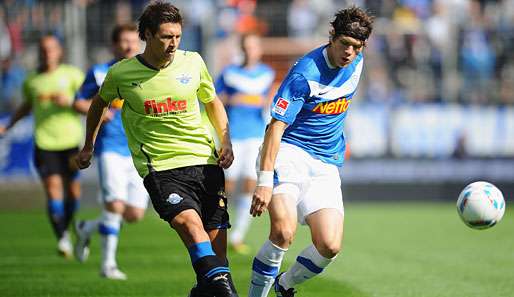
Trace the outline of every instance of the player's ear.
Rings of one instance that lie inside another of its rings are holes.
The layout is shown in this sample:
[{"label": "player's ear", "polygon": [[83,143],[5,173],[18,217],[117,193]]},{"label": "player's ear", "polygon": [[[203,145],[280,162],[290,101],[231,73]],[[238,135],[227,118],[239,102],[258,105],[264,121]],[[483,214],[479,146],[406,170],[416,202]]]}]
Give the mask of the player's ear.
[{"label": "player's ear", "polygon": [[333,29],[332,28],[329,32],[329,40],[331,43],[334,39],[335,34],[335,30]]},{"label": "player's ear", "polygon": [[145,40],[149,40],[152,36],[153,35],[150,29],[146,28],[148,29],[145,29],[145,34],[144,32],[145,38]]}]

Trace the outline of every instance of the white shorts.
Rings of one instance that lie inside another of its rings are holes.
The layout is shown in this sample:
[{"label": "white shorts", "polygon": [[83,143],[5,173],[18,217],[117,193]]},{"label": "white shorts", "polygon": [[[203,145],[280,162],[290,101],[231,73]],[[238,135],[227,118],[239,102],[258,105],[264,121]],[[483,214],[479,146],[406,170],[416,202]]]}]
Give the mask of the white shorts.
[{"label": "white shorts", "polygon": [[232,164],[229,168],[225,170],[225,176],[227,180],[235,180],[243,178],[251,179],[256,180],[257,178],[255,167],[257,157],[259,152],[259,148],[262,143],[262,138],[251,138],[249,139],[232,141],[232,145],[234,157],[234,160]]},{"label": "white shorts", "polygon": [[337,166],[323,162],[314,158],[302,149],[294,145],[285,143],[281,143],[275,164],[275,183],[273,191],[273,195],[278,194],[286,194],[296,200],[298,222],[305,225],[305,219],[308,215],[321,209],[330,208],[338,210],[344,216],[344,210],[340,176]]},{"label": "white shorts", "polygon": [[146,209],[147,207],[149,197],[147,192],[143,185],[143,181],[137,172],[133,164],[132,158],[129,156],[123,156],[119,154],[111,152],[102,153],[97,159],[98,161],[100,188],[100,198],[102,203],[107,203],[116,200],[124,201],[128,205],[139,208]]}]

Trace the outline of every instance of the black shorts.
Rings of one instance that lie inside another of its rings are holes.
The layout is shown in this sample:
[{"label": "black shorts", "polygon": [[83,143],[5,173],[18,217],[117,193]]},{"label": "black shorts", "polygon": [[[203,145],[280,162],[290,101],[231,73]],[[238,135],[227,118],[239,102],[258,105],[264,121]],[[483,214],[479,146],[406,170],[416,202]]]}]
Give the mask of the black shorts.
[{"label": "black shorts", "polygon": [[205,230],[222,229],[230,228],[226,195],[224,191],[224,183],[225,183],[223,170],[218,165],[197,165],[162,171],[158,171],[150,172],[144,179],[144,185],[148,192],[155,210],[163,220],[170,222],[177,215],[181,212],[188,209],[193,209],[197,211],[202,220]]},{"label": "black shorts", "polygon": [[73,160],[72,158],[78,154],[78,147],[73,148],[65,150],[55,151],[50,151],[41,149],[36,146],[34,150],[34,160],[35,166],[41,178],[43,178],[53,174],[57,174],[74,179],[78,177],[78,168],[73,164]]}]

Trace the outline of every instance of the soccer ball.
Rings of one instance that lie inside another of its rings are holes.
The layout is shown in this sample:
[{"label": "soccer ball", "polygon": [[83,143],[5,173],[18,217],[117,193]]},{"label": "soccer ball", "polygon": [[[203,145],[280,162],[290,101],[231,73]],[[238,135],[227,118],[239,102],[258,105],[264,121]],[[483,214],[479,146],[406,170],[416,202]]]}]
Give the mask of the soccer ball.
[{"label": "soccer ball", "polygon": [[457,203],[457,210],[464,223],[468,226],[475,229],[486,229],[491,227],[498,223],[504,215],[505,209],[505,203],[504,198],[500,190],[492,184],[484,181],[478,181],[470,184],[463,189],[458,198]]}]

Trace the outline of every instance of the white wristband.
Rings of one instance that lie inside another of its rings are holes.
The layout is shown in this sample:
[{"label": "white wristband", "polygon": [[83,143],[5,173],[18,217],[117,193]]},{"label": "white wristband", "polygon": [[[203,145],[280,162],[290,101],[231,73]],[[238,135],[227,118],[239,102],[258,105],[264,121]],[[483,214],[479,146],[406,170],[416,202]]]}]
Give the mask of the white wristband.
[{"label": "white wristband", "polygon": [[273,186],[274,171],[259,171],[258,174],[257,182],[257,186],[267,187],[272,188]]}]

